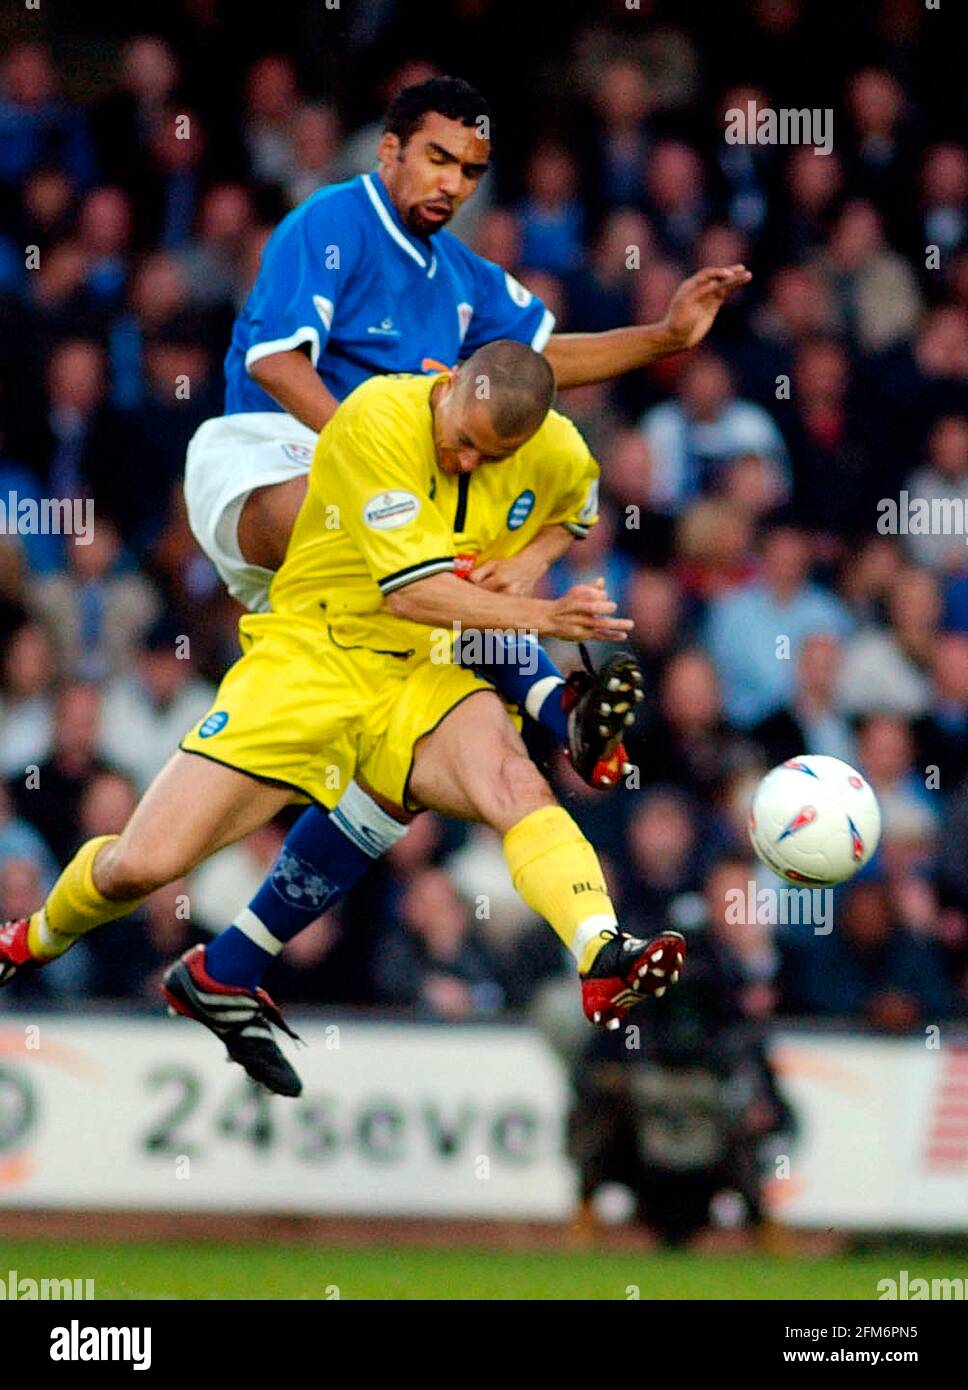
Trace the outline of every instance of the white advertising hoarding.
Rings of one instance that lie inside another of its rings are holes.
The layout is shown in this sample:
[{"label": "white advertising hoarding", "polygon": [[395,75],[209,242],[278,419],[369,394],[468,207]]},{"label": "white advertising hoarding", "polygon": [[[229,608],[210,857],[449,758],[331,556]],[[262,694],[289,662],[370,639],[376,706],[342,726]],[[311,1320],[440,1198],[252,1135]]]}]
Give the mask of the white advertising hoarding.
[{"label": "white advertising hoarding", "polygon": [[413,1024],[354,1022],[300,1024],[307,1048],[289,1050],[306,1086],[299,1100],[270,1097],[250,1084],[214,1038],[180,1021],[0,1015],[0,1206],[172,1209],[559,1219],[574,1206],[574,1176],[562,1153],[561,1121],[567,1107],[567,1080],[541,1039],[523,1028],[438,1028]]},{"label": "white advertising hoarding", "polygon": [[[308,1046],[290,1053],[305,1082],[304,1096],[295,1101],[269,1097],[249,1085],[215,1040],[181,1021],[105,1015],[96,1017],[0,1015],[0,1207],[188,1210],[565,1220],[574,1212],[577,1180],[562,1147],[570,1095],[566,1072],[542,1037],[522,1026],[443,1027],[352,1019],[299,1025]],[[968,1231],[968,1038],[940,1037],[896,1040],[829,1033],[779,1032],[771,1050],[780,1085],[798,1118],[799,1132],[768,1188],[769,1206],[791,1226],[848,1230]]]}]

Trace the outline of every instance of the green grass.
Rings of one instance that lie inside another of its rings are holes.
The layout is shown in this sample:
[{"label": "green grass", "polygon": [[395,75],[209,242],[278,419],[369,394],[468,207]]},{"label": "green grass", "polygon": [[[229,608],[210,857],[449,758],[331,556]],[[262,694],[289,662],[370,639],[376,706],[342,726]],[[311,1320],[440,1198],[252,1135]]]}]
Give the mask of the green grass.
[{"label": "green grass", "polygon": [[764,1256],[713,1257],[684,1253],[641,1255],[611,1253],[538,1253],[388,1248],[320,1248],[265,1244],[72,1244],[0,1240],[0,1280],[13,1268],[24,1278],[94,1278],[96,1297],[107,1299],[323,1299],[334,1285],[342,1299],[536,1299],[627,1299],[629,1285],[638,1285],[641,1299],[875,1299],[877,1281],[907,1269],[911,1278],[965,1277],[966,1261],[949,1253],[912,1255],[899,1251],[815,1259],[783,1259]]}]

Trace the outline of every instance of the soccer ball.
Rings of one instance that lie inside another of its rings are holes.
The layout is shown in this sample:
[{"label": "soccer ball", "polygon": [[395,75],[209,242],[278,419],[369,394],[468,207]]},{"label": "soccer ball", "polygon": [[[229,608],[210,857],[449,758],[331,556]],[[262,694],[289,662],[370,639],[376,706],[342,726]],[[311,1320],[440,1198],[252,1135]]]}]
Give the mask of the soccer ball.
[{"label": "soccer ball", "polygon": [[810,887],[829,887],[846,881],[868,862],[876,850],[882,826],[878,801],[866,780],[854,769],[837,758],[821,755],[803,755],[787,761],[766,774],[755,792],[749,818],[749,833],[756,854],[768,868],[789,882]]}]

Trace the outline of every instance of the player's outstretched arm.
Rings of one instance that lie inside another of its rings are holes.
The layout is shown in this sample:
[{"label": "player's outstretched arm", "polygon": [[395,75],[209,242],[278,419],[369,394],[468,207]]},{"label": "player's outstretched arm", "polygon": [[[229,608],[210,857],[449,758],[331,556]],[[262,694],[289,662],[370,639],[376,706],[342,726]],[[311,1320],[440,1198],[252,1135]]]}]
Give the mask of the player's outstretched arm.
[{"label": "player's outstretched arm", "polygon": [[723,268],[704,268],[683,282],[677,290],[663,319],[657,324],[626,327],[598,333],[552,335],[543,351],[553,368],[559,388],[569,388],[608,380],[665,356],[695,347],[705,337],[723,303],[753,278],[744,266],[738,264]]},{"label": "player's outstretched arm", "polygon": [[467,583],[452,574],[439,574],[415,582],[389,595],[385,600],[387,609],[396,616],[433,627],[450,629],[455,623],[468,630],[485,628],[534,632],[540,637],[552,637],[575,642],[591,640],[624,641],[633,624],[631,620],[614,616],[617,604],[608,597],[603,578],[590,585],[575,585],[560,599],[548,600],[493,592]]}]

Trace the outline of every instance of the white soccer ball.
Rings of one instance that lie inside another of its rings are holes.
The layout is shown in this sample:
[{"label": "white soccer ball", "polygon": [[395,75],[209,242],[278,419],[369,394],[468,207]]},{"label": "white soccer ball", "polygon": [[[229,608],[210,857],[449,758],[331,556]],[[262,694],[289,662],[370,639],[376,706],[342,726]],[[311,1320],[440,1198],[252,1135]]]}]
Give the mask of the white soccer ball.
[{"label": "white soccer ball", "polygon": [[839,759],[823,755],[804,755],[786,761],[767,774],[756,789],[749,817],[749,833],[756,855],[769,868],[789,882],[810,887],[830,887],[850,879],[874,854],[880,837],[881,815],[873,789],[855,769]]}]

